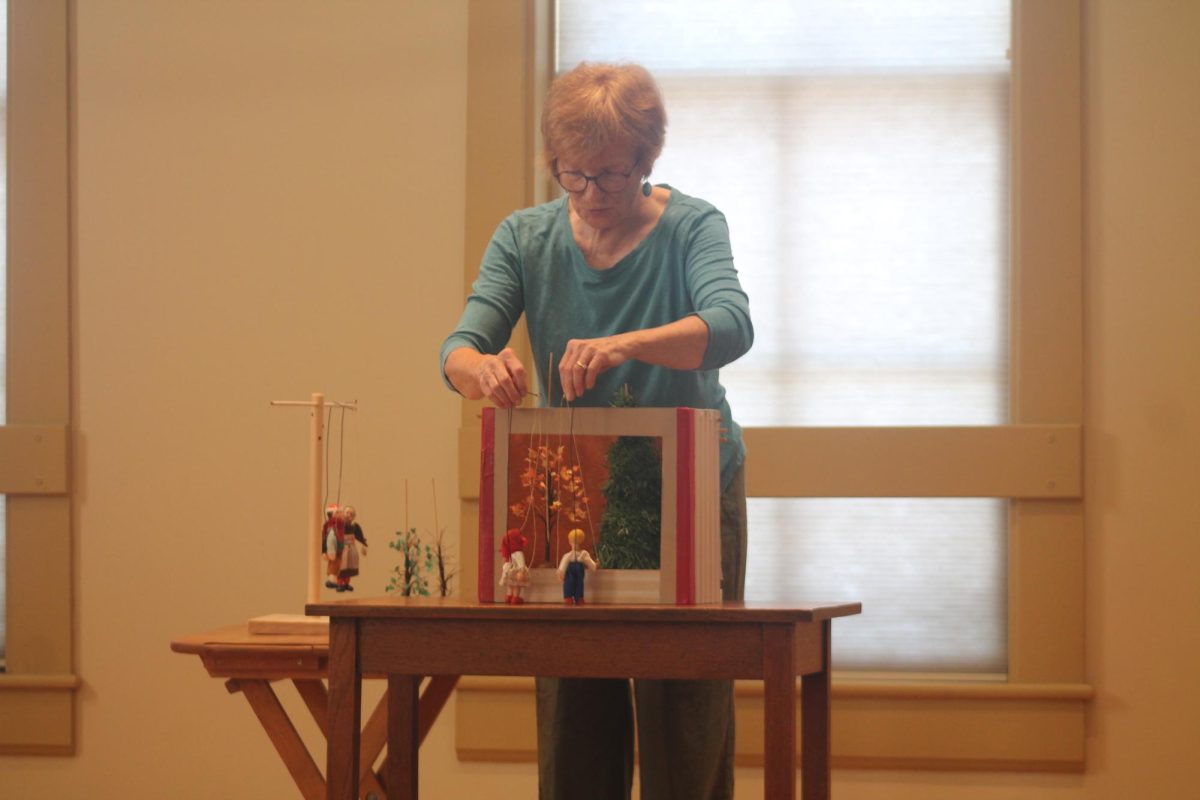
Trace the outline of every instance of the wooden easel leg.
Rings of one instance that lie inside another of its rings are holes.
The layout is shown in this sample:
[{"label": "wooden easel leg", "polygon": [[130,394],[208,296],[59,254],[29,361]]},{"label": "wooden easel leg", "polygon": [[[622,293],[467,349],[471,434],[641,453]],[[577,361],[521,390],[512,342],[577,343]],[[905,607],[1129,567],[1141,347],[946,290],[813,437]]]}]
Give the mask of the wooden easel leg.
[{"label": "wooden easel leg", "polygon": [[321,800],[325,795],[325,783],[313,759],[269,684],[266,680],[243,679],[239,681],[240,688],[306,800]]},{"label": "wooden easel leg", "polygon": [[432,676],[421,694],[419,709],[419,743],[423,743],[426,737],[459,680],[459,676]]},{"label": "wooden easel leg", "polygon": [[[384,789],[372,768],[385,743],[386,731],[386,692],[365,726],[361,735],[362,742],[360,750],[360,797],[364,798],[374,793],[381,800],[386,796]],[[313,679],[294,679],[293,682],[322,733],[328,741],[328,693],[322,681]]]},{"label": "wooden easel leg", "polygon": [[801,690],[802,736],[802,800],[829,800],[831,793],[831,726],[830,693],[831,688],[830,651],[831,621],[821,621],[821,671],[803,676]]},{"label": "wooden easel leg", "polygon": [[328,693],[323,682],[315,679],[293,679],[293,684],[309,710],[320,731],[324,736],[328,737]]},{"label": "wooden easel leg", "polygon": [[363,727],[360,751],[360,765],[359,774],[364,796],[368,792],[375,792],[381,800],[386,797],[384,788],[374,770],[374,765],[387,740],[387,716],[389,697],[386,690]]},{"label": "wooden easel leg", "polygon": [[[795,800],[796,779],[795,766],[796,740],[796,714],[795,681],[796,671],[794,626],[790,624],[766,624],[763,629],[763,645],[764,713],[765,719],[764,768],[765,796],[773,800]],[[803,800],[813,800],[806,792]]]}]

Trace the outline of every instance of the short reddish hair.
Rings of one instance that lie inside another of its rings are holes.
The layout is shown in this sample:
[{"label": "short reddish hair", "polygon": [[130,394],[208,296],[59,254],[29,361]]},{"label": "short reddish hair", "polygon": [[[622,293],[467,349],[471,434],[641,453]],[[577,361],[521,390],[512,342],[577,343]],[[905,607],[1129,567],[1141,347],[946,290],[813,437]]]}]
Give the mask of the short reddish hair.
[{"label": "short reddish hair", "polygon": [[614,145],[629,144],[635,153],[643,174],[649,174],[662,149],[666,125],[666,112],[657,84],[646,68],[633,64],[605,64],[584,62],[555,79],[548,92],[542,111],[543,162],[551,169],[560,157],[580,159]]}]

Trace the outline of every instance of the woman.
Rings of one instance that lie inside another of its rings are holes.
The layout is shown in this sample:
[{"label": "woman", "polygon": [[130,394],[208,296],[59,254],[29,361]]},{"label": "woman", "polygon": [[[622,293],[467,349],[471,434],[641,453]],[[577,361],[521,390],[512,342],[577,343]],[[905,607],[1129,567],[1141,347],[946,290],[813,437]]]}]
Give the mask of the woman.
[{"label": "woman", "polygon": [[[715,408],[721,411],[725,432],[721,447],[722,515],[722,586],[725,599],[742,598],[746,539],[742,441],[716,370],[747,352],[754,338],[746,297],[736,277],[725,218],[708,203],[646,181],[663,146],[666,117],[660,94],[648,71],[633,65],[583,64],[555,80],[547,96],[541,122],[545,164],[565,191],[565,198],[515,213],[502,222],[490,242],[463,315],[440,351],[446,382],[469,399],[486,398],[503,409],[518,405],[529,390],[528,370],[506,344],[520,314],[525,313],[541,387],[543,405],[605,406],[623,384],[632,388],[639,406]],[[732,798],[733,700],[729,681],[637,681],[635,685],[642,798]],[[632,713],[628,681],[538,679],[539,778],[541,798],[628,798],[632,782]],[[555,360],[554,375],[545,375],[551,355]]]}]

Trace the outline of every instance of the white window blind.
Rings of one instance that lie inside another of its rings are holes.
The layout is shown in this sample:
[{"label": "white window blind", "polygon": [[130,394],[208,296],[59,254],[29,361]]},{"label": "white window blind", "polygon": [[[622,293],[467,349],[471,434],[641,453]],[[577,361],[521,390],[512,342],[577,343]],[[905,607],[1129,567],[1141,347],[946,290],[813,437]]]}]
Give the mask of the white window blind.
[{"label": "white window blind", "polygon": [[[651,69],[663,90],[669,120],[666,145],[652,178],[711,201],[727,215],[740,277],[750,297],[757,338],[750,354],[721,372],[736,419],[744,426],[993,425],[1008,421],[1008,141],[1010,8],[1007,0],[752,0],[736,3],[709,1],[559,0],[558,69],[563,72],[581,61],[634,61]],[[983,499],[751,499],[747,597],[770,596],[786,585],[792,595],[863,600],[865,613],[840,627],[834,645],[835,667],[869,670],[1004,672],[1006,661],[1006,508],[1003,501]]]}]

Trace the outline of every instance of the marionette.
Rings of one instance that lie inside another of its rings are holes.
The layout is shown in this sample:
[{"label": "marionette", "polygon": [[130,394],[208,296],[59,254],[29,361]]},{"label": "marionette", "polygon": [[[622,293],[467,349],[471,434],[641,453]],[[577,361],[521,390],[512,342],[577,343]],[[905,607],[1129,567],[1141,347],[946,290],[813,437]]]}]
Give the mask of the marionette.
[{"label": "marionette", "polygon": [[529,570],[525,561],[524,549],[527,544],[527,539],[517,528],[509,529],[501,541],[500,552],[504,560],[500,582],[500,585],[507,587],[506,603],[517,605],[524,604],[523,592],[530,582]]},{"label": "marionette", "polygon": [[338,564],[338,591],[354,591],[349,579],[359,574],[359,558],[367,556],[367,543],[361,526],[356,522],[357,514],[356,509],[352,506],[346,505],[341,511],[343,530],[341,553]]},{"label": "marionette", "polygon": [[325,510],[326,518],[322,529],[321,542],[321,554],[326,563],[327,576],[325,583],[326,588],[337,589],[339,585],[338,581],[340,569],[340,553],[345,531],[344,522],[340,514],[338,504],[330,503]]},{"label": "marionette", "polygon": [[571,529],[567,536],[571,549],[560,561],[557,572],[560,580],[563,584],[564,603],[568,605],[583,605],[585,570],[597,570],[598,564],[582,546],[585,535],[582,529]]}]

